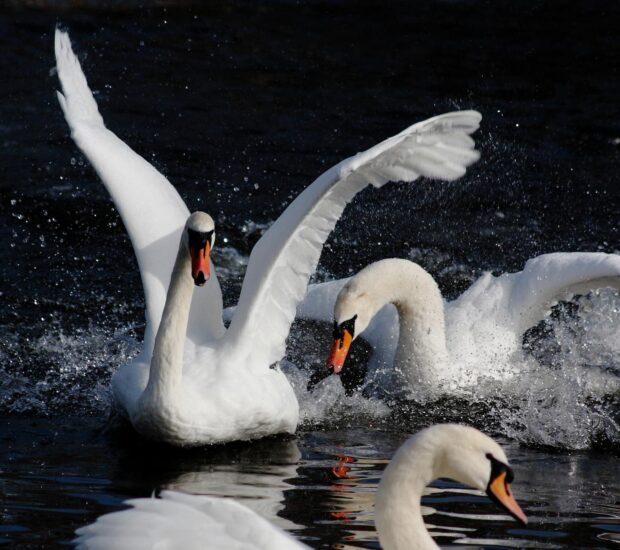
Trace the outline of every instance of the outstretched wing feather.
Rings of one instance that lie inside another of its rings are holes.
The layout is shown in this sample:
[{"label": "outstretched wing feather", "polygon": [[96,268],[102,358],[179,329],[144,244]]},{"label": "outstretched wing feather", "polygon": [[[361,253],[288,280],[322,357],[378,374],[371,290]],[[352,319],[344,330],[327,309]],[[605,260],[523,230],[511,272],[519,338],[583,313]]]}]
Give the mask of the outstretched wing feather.
[{"label": "outstretched wing feather", "polygon": [[479,156],[469,135],[478,128],[481,117],[476,111],[462,111],[438,116],[414,125],[368,150],[345,160],[327,171],[297,197],[259,241],[252,251],[238,306],[226,337],[228,345],[236,345],[242,342],[253,342],[252,346],[239,345],[236,349],[243,349],[252,356],[252,363],[258,365],[272,364],[283,356],[285,349],[285,340],[295,315],[296,308],[304,296],[308,280],[318,262],[323,244],[347,205],[355,195],[369,184],[380,187],[389,181],[401,180],[412,181],[421,176],[452,181],[463,175],[467,166],[476,161]]},{"label": "outstretched wing feather", "polygon": [[479,321],[506,328],[520,340],[525,332],[542,320],[550,313],[551,308],[561,300],[568,300],[577,294],[586,294],[591,291],[607,287],[620,290],[620,255],[595,252],[559,252],[547,254],[528,260],[522,271],[504,274],[496,277],[488,273],[479,278],[472,286],[457,299],[447,304],[446,317],[448,325],[461,326],[472,325],[471,333],[476,332],[473,328]]},{"label": "outstretched wing feather", "polygon": [[[181,232],[189,214],[187,207],[178,193],[164,176],[113,133],[106,128],[79,62],[72,49],[68,34],[56,29],[55,38],[56,63],[63,92],[57,94],[74,141],[90,162],[106,187],[122,219],[132,244],[139,265],[145,296],[147,329],[145,337],[145,350],[149,353],[162,314],[171,273],[179,245]],[[190,317],[190,336],[213,337],[220,336],[224,330],[221,319],[222,305],[220,288],[216,277],[211,277],[210,281],[194,295]]]}]

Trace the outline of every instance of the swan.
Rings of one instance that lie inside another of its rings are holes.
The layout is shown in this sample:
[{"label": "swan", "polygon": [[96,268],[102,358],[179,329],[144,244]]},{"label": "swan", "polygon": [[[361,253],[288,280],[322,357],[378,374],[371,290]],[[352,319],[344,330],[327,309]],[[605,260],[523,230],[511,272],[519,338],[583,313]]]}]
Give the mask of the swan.
[{"label": "swan", "polygon": [[[486,492],[490,498],[523,524],[527,524],[527,518],[512,494],[510,485],[514,477],[503,449],[491,438],[472,427],[454,424],[440,424],[426,428],[408,439],[398,450],[384,472],[375,496],[375,525],[383,550],[427,550],[439,548],[424,525],[420,501],[425,487],[435,479],[449,478]],[[76,530],[78,548],[93,550],[107,548],[128,549],[167,548],[172,549],[211,548],[221,550],[243,548],[249,550],[289,550],[309,548],[244,506],[232,500],[164,491],[160,499],[144,498],[126,501],[133,508],[103,515],[94,523]]]},{"label": "swan", "polygon": [[529,260],[522,271],[496,277],[489,273],[484,274],[456,300],[445,302],[433,277],[416,263],[403,259],[384,259],[367,266],[351,278],[312,286],[298,311],[298,317],[326,321],[325,311],[333,311],[334,335],[327,363],[328,368],[337,373],[342,370],[351,344],[361,334],[375,347],[370,366],[373,371],[392,364],[398,376],[403,378],[414,398],[422,399],[442,390],[452,392],[465,385],[475,385],[481,375],[504,379],[511,371],[492,369],[505,364],[511,355],[520,351],[525,332],[547,316],[555,303],[601,288],[610,287],[620,290],[620,254],[575,252],[545,254]]},{"label": "swan", "polygon": [[370,149],[345,160],[324,173],[290,204],[252,250],[237,308],[227,330],[222,319],[222,295],[209,252],[215,244],[215,223],[207,213],[190,214],[185,204],[168,180],[105,126],[66,32],[55,30],[56,65],[62,89],[57,95],[72,137],[102,180],[123,220],[137,258],[145,296],[146,324],[143,352],[129,364],[120,367],[111,378],[115,407],[147,438],[183,447],[259,438],[271,434],[295,432],[300,410],[294,391],[278,364],[285,352],[285,342],[299,302],[303,299],[308,280],[317,265],[323,245],[348,202],[370,183],[378,188],[390,181],[413,181],[422,176],[455,181],[480,157],[470,136],[478,127],[482,116],[473,110],[443,114],[414,125]]}]

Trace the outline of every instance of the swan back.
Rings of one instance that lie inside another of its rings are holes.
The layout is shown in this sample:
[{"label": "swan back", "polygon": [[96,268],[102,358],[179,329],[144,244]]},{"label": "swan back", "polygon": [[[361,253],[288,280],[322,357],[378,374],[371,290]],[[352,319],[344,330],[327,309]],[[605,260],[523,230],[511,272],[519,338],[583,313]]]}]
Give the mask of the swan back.
[{"label": "swan back", "polygon": [[495,276],[486,272],[467,290],[455,300],[447,304],[446,315],[448,346],[454,359],[477,375],[482,372],[486,376],[505,379],[510,371],[510,354],[520,351],[524,333],[547,316],[558,301],[571,299],[575,294],[585,294],[596,289],[608,287],[620,289],[620,255],[616,254],[577,252],[563,253],[559,252],[542,255],[527,261],[522,271]]},{"label": "swan back", "polygon": [[169,491],[163,491],[160,499],[144,498],[127,501],[131,509],[104,515],[94,523],[76,531],[78,548],[90,550],[143,550],[157,548],[192,550],[216,549],[221,550],[299,550],[308,548],[246,507],[230,499],[191,495]]}]

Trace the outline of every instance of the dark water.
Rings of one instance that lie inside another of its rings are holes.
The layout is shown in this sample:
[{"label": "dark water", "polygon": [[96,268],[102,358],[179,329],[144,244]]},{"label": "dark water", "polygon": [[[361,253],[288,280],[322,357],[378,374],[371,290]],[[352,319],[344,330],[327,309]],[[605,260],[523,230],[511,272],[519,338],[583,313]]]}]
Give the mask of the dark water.
[{"label": "dark water", "polygon": [[[9,433],[3,436],[1,458],[4,469],[1,484],[4,500],[1,542],[33,546],[68,542],[72,537],[72,530],[121,505],[123,500],[166,488],[201,494],[232,495],[316,548],[377,548],[377,537],[373,527],[373,494],[385,465],[406,434],[360,428],[299,433],[294,440],[275,439],[195,451],[181,451],[138,443],[132,433],[105,434],[97,421],[73,418],[67,421],[12,419],[8,422]],[[610,470],[608,455],[596,453],[550,454],[523,448],[503,440],[516,474],[515,492],[531,521],[524,529],[500,512],[487,498],[448,481],[437,481],[422,502],[436,511],[425,518],[438,532],[452,532],[455,538],[439,537],[440,544],[460,548],[604,548],[618,542],[620,534],[617,497],[620,487],[617,471]]]},{"label": "dark water", "polygon": [[[218,222],[218,267],[227,305],[236,302],[248,252],[263,230],[305,186],[329,166],[428,116],[457,108],[475,108],[485,116],[476,138],[483,156],[463,180],[450,184],[423,182],[364,191],[347,210],[323,252],[318,277],[341,277],[386,256],[410,257],[432,272],[446,296],[454,297],[486,269],[498,273],[521,269],[526,259],[551,250],[618,252],[620,140],[618,6],[601,2],[530,2],[437,1],[420,3],[282,2],[264,6],[236,3],[147,8],[115,4],[114,9],[99,9],[94,2],[79,12],[69,1],[31,10],[11,4],[0,9],[0,38],[3,100],[0,104],[0,243],[0,400],[2,451],[0,542],[35,547],[68,542],[73,529],[116,507],[128,496],[144,496],[163,486],[196,492],[252,496],[269,476],[265,514],[303,537],[313,547],[376,547],[370,499],[384,462],[412,430],[448,415],[449,404],[427,415],[393,423],[366,400],[344,401],[345,421],[326,429],[319,411],[294,442],[272,441],[198,453],[150,452],[120,435],[100,432],[109,411],[108,379],[115,368],[139,349],[143,301],[136,263],[122,224],[98,179],[73,145],[54,95],[53,29],[57,22],[68,28],[107,125],[171,179],[190,208],[208,210]],[[534,522],[526,531],[504,520],[489,521],[487,515],[497,513],[485,498],[451,491],[452,483],[435,485],[445,491],[428,497],[426,504],[440,511],[429,522],[462,530],[472,541],[458,547],[526,547],[523,539],[562,548],[612,548],[619,536],[618,407],[613,397],[604,403],[577,403],[588,412],[583,418],[558,407],[541,410],[573,437],[538,437],[539,424],[527,424],[521,442],[551,444],[556,450],[537,450],[503,438],[517,469],[516,493]],[[570,308],[556,312],[555,331],[540,349],[573,361],[576,344]],[[620,306],[617,297],[605,295],[575,308],[605,308],[613,330],[585,335],[594,347],[617,334]],[[333,478],[338,456],[353,456],[345,481]],[[481,413],[478,423],[501,436],[515,434]],[[620,355],[605,357],[609,368],[619,368]],[[484,515],[486,519],[454,518],[453,513]],[[568,401],[560,387],[550,400]]]}]

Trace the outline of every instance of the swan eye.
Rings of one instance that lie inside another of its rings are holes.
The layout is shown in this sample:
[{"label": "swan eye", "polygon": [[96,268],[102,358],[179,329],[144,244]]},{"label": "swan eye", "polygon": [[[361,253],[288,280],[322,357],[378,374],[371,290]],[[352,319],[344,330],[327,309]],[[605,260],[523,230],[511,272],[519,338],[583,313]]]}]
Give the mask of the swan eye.
[{"label": "swan eye", "polygon": [[188,228],[189,247],[190,249],[201,250],[205,248],[207,244],[211,245],[213,240],[214,234],[214,230],[203,232],[198,231],[194,230]]},{"label": "swan eye", "polygon": [[505,477],[506,483],[512,483],[514,480],[514,473],[512,469],[506,464],[496,459],[491,453],[487,453],[486,456],[491,463],[491,472],[490,481],[492,481],[505,472]]},{"label": "swan eye", "polygon": [[344,335],[345,330],[353,337],[355,333],[355,320],[357,319],[357,315],[354,315],[352,318],[339,324],[334,320],[333,339],[335,340],[339,339],[342,340]]}]

